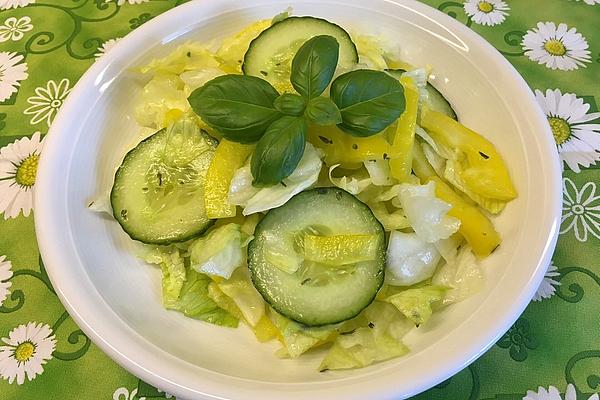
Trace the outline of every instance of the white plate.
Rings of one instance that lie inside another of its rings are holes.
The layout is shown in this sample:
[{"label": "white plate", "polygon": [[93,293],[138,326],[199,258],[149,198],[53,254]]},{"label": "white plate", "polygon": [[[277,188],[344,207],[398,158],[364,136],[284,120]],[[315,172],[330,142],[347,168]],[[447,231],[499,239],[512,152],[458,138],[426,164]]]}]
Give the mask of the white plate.
[{"label": "white plate", "polygon": [[[561,187],[559,162],[551,132],[528,86],[507,61],[484,40],[453,19],[425,5],[409,0],[333,1],[209,0],[187,3],[153,19],[124,38],[80,79],[52,125],[40,162],[35,200],[37,237],[48,273],[64,305],[83,330],[113,359],[145,381],[183,398],[296,399],[308,397],[333,399],[402,398],[424,390],[458,372],[489,348],[510,326],[527,305],[541,280],[555,245],[560,212]],[[291,5],[296,15],[311,15],[329,19],[351,30],[388,37],[400,50],[402,58],[415,65],[430,64],[434,69],[434,83],[449,98],[463,122],[491,139],[505,158],[520,195],[495,222],[505,242],[483,265],[488,278],[484,292],[439,314],[406,339],[412,350],[408,356],[360,370],[342,372],[316,373],[321,353],[310,354],[297,360],[279,360],[273,354],[276,344],[258,344],[248,329],[226,329],[189,319],[161,307],[160,272],[133,257],[131,245],[116,223],[86,210],[86,204],[112,182],[112,172],[121,159],[123,146],[137,134],[132,116],[134,95],[140,90],[141,81],[127,69],[167,53],[185,40],[218,41],[259,18],[269,18]]]}]

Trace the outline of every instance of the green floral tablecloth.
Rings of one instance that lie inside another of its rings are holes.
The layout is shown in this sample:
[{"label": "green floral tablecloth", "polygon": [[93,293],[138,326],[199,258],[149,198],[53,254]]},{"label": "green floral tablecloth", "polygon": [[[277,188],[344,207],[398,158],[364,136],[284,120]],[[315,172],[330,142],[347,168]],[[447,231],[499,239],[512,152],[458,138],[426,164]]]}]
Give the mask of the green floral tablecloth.
[{"label": "green floral tablecloth", "polygon": [[[510,330],[483,357],[463,371],[416,398],[421,399],[458,399],[597,400],[600,387],[600,192],[600,117],[600,0],[478,0],[458,1],[424,0],[428,3],[462,22],[490,41],[524,75],[549,120],[564,167],[563,215],[558,246],[545,278],[534,300]],[[39,154],[43,151],[44,137],[62,103],[83,72],[122,37],[159,14],[182,2],[175,0],[0,0],[0,339],[0,399],[104,399],[127,400],[171,397],[124,371],[93,345],[66,313],[49,282],[36,243],[32,202]]]}]

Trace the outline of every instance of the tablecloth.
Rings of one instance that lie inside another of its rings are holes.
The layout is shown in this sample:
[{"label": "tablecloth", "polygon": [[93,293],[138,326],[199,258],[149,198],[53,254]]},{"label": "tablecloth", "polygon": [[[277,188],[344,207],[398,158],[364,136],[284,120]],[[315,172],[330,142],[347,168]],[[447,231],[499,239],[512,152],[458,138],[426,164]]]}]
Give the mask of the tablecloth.
[{"label": "tablecloth", "polygon": [[[506,334],[488,352],[462,372],[415,398],[420,399],[526,399],[553,400],[598,399],[600,384],[600,162],[600,112],[600,0],[478,0],[456,1],[424,0],[428,4],[462,22],[491,42],[524,76],[549,120],[564,169],[563,215],[557,249],[536,297]],[[181,4],[179,0],[0,0],[0,339],[0,399],[100,399],[133,400],[171,397],[123,370],[98,349],[75,324],[61,304],[50,283],[36,244],[32,199],[39,155],[43,152],[44,137],[63,102],[83,72],[125,35],[163,12]]]}]

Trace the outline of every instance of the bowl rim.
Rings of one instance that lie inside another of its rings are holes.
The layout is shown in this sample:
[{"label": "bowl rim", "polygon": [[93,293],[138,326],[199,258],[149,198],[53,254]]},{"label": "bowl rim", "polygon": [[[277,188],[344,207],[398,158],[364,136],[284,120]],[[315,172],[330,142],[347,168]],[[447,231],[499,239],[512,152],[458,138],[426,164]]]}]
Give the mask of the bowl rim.
[{"label": "bowl rim", "polygon": [[[128,49],[150,32],[163,32],[162,37],[167,38],[170,27],[177,26],[179,16],[192,13],[196,8],[218,0],[196,0],[174,8],[159,15],[132,32],[116,44],[109,54],[103,56],[84,73],[61,108],[48,133],[40,160],[36,187],[34,193],[35,229],[40,251],[56,293],[69,313],[88,337],[116,362],[135,375],[161,389],[185,398],[189,396],[220,399],[229,398],[210,393],[226,393],[248,399],[269,398],[261,386],[254,389],[226,388],[232,381],[220,380],[217,373],[210,385],[203,384],[206,390],[186,386],[168,378],[164,369],[156,365],[159,356],[177,358],[167,353],[149,354],[149,350],[140,343],[128,350],[124,350],[128,343],[124,338],[105,328],[99,329],[97,319],[87,309],[78,307],[82,300],[76,298],[71,286],[65,283],[64,271],[60,268],[68,259],[52,237],[57,230],[56,219],[52,215],[53,209],[45,200],[46,196],[53,191],[51,169],[58,166],[60,152],[58,148],[59,139],[66,134],[70,114],[77,110],[76,104],[86,87],[94,85],[97,78],[102,75],[113,59],[123,57]],[[511,64],[488,42],[469,28],[438,10],[415,0],[380,0],[380,1],[413,11],[441,23],[452,31],[474,43],[494,62],[499,64],[511,78],[511,83],[531,109],[530,122],[536,126],[548,158],[550,201],[554,206],[554,214],[548,217],[547,223],[549,234],[537,265],[528,282],[521,288],[510,312],[505,312],[483,335],[479,334],[462,352],[451,354],[452,362],[447,362],[435,372],[408,384],[401,396],[410,396],[425,390],[457,373],[484,353],[506,332],[528,305],[544,276],[557,241],[561,214],[562,187],[560,163],[550,128],[528,85]],[[369,393],[355,383],[344,390],[343,398],[364,398]],[[326,386],[326,382],[312,383],[311,396],[321,393],[333,396],[335,389]],[[388,385],[377,394],[382,398],[391,398],[398,395],[393,385]],[[274,4],[276,0],[252,2],[252,6],[263,4]],[[297,3],[311,3],[311,0],[296,0]],[[360,0],[350,0],[350,4],[360,4]],[[287,387],[304,384],[278,384]],[[282,7],[288,6],[288,2],[280,1]],[[242,378],[227,378],[243,382]],[[300,398],[296,392],[291,398]],[[141,353],[135,353],[132,349],[138,349]],[[282,392],[272,392],[276,395]]]}]

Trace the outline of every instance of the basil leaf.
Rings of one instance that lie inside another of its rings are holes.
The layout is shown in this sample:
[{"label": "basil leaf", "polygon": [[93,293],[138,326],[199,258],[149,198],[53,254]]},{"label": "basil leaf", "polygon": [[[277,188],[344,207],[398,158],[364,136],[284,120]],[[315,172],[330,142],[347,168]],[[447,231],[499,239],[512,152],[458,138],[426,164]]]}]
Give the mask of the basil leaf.
[{"label": "basil leaf", "polygon": [[313,99],[309,102],[305,112],[305,115],[312,121],[321,126],[334,125],[338,124],[342,122],[341,114],[335,103],[331,99],[324,97],[318,97]]},{"label": "basil leaf", "polygon": [[227,139],[235,142],[246,143],[256,142],[262,136],[269,125],[281,117],[281,113],[272,106],[279,94],[269,83],[257,77],[241,75],[224,75],[213,79],[191,93],[188,100],[194,112],[207,124],[219,132]]},{"label": "basil leaf", "polygon": [[274,103],[274,107],[282,113],[287,115],[298,116],[302,115],[304,111],[306,106],[306,102],[304,98],[296,94],[288,93],[284,93],[276,99]]},{"label": "basil leaf", "polygon": [[304,151],[307,126],[305,119],[301,117],[284,116],[271,124],[263,136],[259,141],[252,156],[251,165],[251,171],[254,178],[253,185],[260,187],[275,185],[279,183],[293,172],[303,156]]},{"label": "basil leaf", "polygon": [[341,75],[333,81],[330,91],[330,97],[340,110],[343,122],[337,126],[351,135],[364,137],[373,135],[381,131],[391,124],[401,115],[405,108],[405,101],[403,87],[398,80],[381,71],[369,70],[356,70]]},{"label": "basil leaf", "polygon": [[316,97],[322,94],[329,84],[333,76],[338,62],[339,52],[339,45],[337,41],[333,36],[321,35],[310,39],[303,44],[297,52],[292,61],[290,80],[293,86],[299,94],[308,99]]}]

